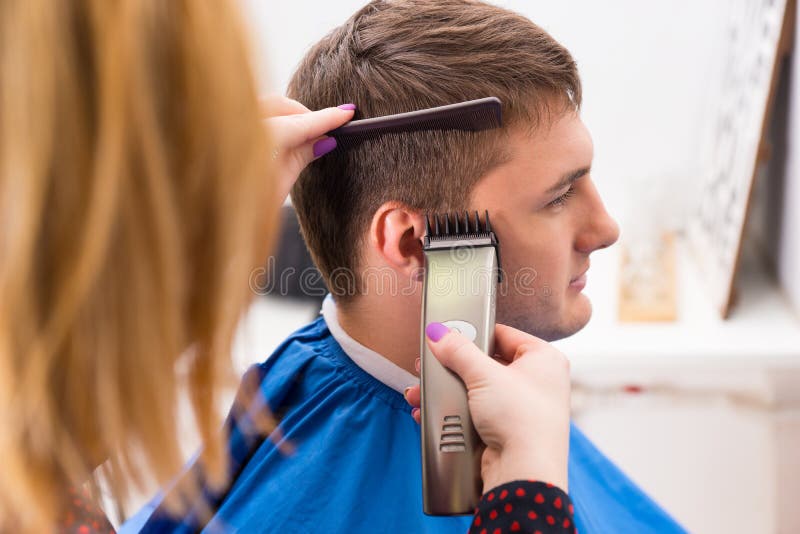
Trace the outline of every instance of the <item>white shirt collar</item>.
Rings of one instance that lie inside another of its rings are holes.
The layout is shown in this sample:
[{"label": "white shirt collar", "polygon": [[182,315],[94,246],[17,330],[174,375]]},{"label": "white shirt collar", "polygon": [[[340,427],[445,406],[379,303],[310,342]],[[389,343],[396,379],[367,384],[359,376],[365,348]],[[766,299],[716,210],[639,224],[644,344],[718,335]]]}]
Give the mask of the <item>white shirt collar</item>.
[{"label": "white shirt collar", "polygon": [[329,293],[323,301],[321,313],[333,337],[339,344],[347,356],[364,371],[379,381],[402,394],[407,387],[419,384],[419,378],[405,370],[378,353],[366,347],[348,335],[342,328],[338,320],[336,304]]}]

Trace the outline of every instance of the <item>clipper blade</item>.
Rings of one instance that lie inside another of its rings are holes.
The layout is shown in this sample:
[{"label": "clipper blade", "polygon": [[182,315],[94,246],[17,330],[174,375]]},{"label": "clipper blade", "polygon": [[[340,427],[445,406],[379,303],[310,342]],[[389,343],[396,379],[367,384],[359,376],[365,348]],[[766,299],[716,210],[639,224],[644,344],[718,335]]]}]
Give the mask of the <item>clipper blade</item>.
[{"label": "clipper blade", "polygon": [[[463,216],[457,212],[439,214],[441,213],[426,214],[426,234],[424,238],[424,245],[428,248],[444,248],[448,246],[457,246],[465,241],[475,241],[484,240],[486,245],[495,244],[496,238],[491,227],[488,211],[485,211],[485,217],[482,222],[476,210],[472,219],[469,211],[464,211]],[[442,243],[452,241],[452,245]]]},{"label": "clipper blade", "polygon": [[495,248],[498,259],[498,283],[502,282],[502,273],[499,262],[499,242],[491,226],[488,210],[485,210],[483,220],[479,217],[479,212],[475,210],[474,215],[467,211],[462,213],[452,212],[425,214],[426,233],[423,239],[423,250],[452,249],[464,247],[478,247],[491,246]]}]

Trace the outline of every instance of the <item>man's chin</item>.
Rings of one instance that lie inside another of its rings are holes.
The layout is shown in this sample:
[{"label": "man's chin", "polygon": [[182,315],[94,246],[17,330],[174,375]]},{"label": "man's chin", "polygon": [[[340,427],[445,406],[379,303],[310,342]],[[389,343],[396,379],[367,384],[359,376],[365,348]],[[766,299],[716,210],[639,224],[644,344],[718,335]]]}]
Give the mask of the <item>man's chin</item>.
[{"label": "man's chin", "polygon": [[539,336],[537,336],[549,342],[556,341],[569,337],[577,333],[585,327],[590,321],[592,314],[592,305],[590,300],[586,296],[582,294],[578,296],[578,301],[574,303],[567,317],[564,317],[560,323]]},{"label": "man's chin", "polygon": [[569,333],[564,336],[565,337],[573,335],[583,329],[589,322],[592,316],[593,310],[591,300],[586,295],[580,294],[577,301],[574,306],[573,311],[573,323]]},{"label": "man's chin", "polygon": [[532,335],[549,342],[559,340],[574,335],[587,325],[592,315],[592,308],[591,301],[584,294],[580,294],[560,311],[551,309],[546,313],[527,310],[522,313],[510,313],[505,309],[499,307],[497,321]]}]

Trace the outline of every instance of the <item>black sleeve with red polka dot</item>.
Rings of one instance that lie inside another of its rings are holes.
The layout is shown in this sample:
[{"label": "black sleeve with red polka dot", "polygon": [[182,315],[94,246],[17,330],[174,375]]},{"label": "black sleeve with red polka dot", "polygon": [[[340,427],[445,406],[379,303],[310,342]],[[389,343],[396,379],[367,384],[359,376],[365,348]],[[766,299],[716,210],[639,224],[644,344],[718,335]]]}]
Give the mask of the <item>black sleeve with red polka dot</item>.
[{"label": "black sleeve with red polka dot", "polygon": [[574,509],[569,496],[559,488],[551,484],[535,481],[514,481],[497,487],[483,495],[477,509],[469,534],[503,534],[517,532],[531,534],[577,534],[573,519]]},{"label": "black sleeve with red polka dot", "polygon": [[114,534],[115,530],[100,507],[96,503],[90,494],[86,489],[74,489],[70,490],[70,498],[66,505],[64,517],[59,527],[55,529],[57,534]]}]

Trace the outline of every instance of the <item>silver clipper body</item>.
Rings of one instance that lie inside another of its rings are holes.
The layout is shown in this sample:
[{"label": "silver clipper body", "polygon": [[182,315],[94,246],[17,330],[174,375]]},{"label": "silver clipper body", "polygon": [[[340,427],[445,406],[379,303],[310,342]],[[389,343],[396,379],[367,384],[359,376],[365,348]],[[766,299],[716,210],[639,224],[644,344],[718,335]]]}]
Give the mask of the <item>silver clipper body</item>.
[{"label": "silver clipper body", "polygon": [[470,417],[466,387],[458,376],[441,365],[428,348],[424,330],[430,322],[439,322],[466,335],[484,352],[493,355],[497,285],[500,280],[498,240],[492,231],[487,211],[483,222],[476,211],[473,217],[466,213],[461,216],[457,214],[434,215],[426,220],[426,235],[423,241],[425,263],[421,337],[421,432],[422,450],[423,512],[430,515],[449,515],[472,514],[479,501],[481,493],[480,465],[482,445]]}]

